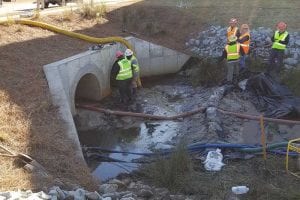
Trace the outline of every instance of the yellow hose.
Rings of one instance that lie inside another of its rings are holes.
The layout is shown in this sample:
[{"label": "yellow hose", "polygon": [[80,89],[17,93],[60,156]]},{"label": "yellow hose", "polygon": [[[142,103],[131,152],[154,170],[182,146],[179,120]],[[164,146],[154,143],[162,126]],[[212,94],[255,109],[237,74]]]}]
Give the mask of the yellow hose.
[{"label": "yellow hose", "polygon": [[61,34],[67,35],[67,36],[79,39],[92,43],[101,44],[105,44],[113,42],[118,42],[123,44],[128,48],[132,50],[133,50],[132,46],[126,40],[121,37],[113,37],[99,38],[93,37],[86,35],[69,31],[59,28],[55,26],[51,25],[41,22],[34,21],[25,19],[8,19],[10,20],[2,21],[1,20],[0,24],[10,23],[15,23],[25,25],[34,26],[49,30],[50,31],[55,32]]}]

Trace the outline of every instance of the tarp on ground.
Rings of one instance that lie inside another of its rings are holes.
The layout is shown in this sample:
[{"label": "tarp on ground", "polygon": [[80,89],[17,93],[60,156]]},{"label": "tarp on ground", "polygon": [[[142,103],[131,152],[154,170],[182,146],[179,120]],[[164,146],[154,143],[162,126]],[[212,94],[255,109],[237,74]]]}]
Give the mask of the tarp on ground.
[{"label": "tarp on ground", "polygon": [[264,112],[264,115],[267,117],[279,118],[300,117],[300,98],[293,95],[291,91],[285,86],[280,84],[273,79],[267,74],[262,73],[250,78],[247,82],[246,89],[251,92],[251,100],[252,102],[260,112]]}]

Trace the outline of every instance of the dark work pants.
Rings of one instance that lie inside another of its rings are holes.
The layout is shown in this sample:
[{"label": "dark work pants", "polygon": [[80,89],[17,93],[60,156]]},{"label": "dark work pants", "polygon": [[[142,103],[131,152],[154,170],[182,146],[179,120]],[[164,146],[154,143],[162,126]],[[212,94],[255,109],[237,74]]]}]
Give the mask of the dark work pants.
[{"label": "dark work pants", "polygon": [[121,101],[124,102],[131,101],[132,96],[131,87],[132,79],[130,78],[131,79],[123,80],[117,80],[117,85],[119,90]]},{"label": "dark work pants", "polygon": [[283,65],[284,51],[284,50],[271,49],[270,57],[269,62],[268,68],[267,71],[268,73],[273,72],[275,72],[278,76]]}]

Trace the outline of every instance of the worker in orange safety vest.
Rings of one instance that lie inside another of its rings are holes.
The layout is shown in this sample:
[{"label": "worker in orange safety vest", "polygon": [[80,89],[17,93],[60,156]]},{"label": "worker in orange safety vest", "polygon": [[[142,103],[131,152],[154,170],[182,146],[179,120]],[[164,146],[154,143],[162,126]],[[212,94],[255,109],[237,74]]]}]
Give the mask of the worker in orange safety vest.
[{"label": "worker in orange safety vest", "polygon": [[246,68],[246,59],[249,54],[250,50],[250,32],[248,24],[242,24],[241,27],[241,34],[237,41],[239,42],[242,49],[243,49],[244,55],[241,55],[239,65],[240,63],[240,70],[245,70]]},{"label": "worker in orange safety vest", "polygon": [[231,18],[229,21],[229,25],[230,25],[227,29],[227,43],[229,40],[228,41],[229,37],[233,35],[237,37],[238,39],[240,35],[240,32],[237,25],[238,24],[238,20],[235,18]]}]

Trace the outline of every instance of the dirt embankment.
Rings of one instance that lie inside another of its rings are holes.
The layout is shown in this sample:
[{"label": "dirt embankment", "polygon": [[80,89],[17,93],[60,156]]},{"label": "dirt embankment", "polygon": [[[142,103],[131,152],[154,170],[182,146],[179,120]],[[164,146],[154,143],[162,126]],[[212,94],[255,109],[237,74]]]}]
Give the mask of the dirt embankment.
[{"label": "dirt embankment", "polygon": [[[73,146],[64,135],[64,127],[57,113],[57,108],[52,105],[47,84],[42,70],[42,66],[86,50],[91,44],[52,33],[42,29],[18,25],[0,26],[0,144],[1,144],[16,152],[21,152],[30,155],[46,168],[51,175],[49,179],[29,174],[16,166],[11,158],[0,157],[0,190],[9,190],[19,188],[26,188],[41,189],[50,185],[60,180],[70,185],[78,184],[88,189],[94,186],[90,173],[85,164],[73,159]],[[208,11],[215,8],[208,5],[210,1],[205,1],[205,6],[199,8],[201,12],[194,12],[197,7],[189,9],[182,9],[166,5],[160,5],[150,0],[143,3],[138,3],[127,7],[114,10],[107,14],[107,19],[98,22],[94,20],[85,20],[75,14],[64,14],[46,17],[41,20],[68,30],[73,30],[97,37],[103,37],[116,35],[123,36],[130,34],[176,49],[184,50],[184,42],[190,33],[197,32],[209,24],[210,15],[216,13]],[[228,17],[222,15],[221,23]]]},{"label": "dirt embankment", "polygon": [[[43,65],[65,58],[85,50],[92,44],[70,38],[37,28],[20,25],[9,25],[0,27],[0,56],[1,60],[0,65],[0,110],[1,114],[0,119],[0,144],[3,145],[16,152],[21,152],[30,155],[46,168],[51,176],[47,178],[28,173],[17,167],[12,158],[0,157],[0,190],[9,190],[19,188],[26,188],[41,189],[50,185],[55,181],[57,182],[62,181],[70,185],[78,184],[88,188],[94,185],[88,169],[85,164],[73,158],[74,149],[72,145],[64,135],[64,126],[57,113],[57,108],[52,105],[47,84],[42,69]],[[64,13],[53,16],[44,17],[38,20],[58,26],[65,29],[81,32],[95,37],[117,36],[125,36],[129,34],[121,30],[124,23],[120,14],[127,12],[120,9],[111,12],[107,14],[107,19],[95,20],[87,20],[74,13]],[[184,34],[178,33],[180,39],[169,37],[170,33],[152,32],[145,34],[148,29],[152,29],[151,25],[138,30],[138,36],[156,41],[158,43],[164,41],[167,46],[178,48],[183,44],[184,39]],[[160,9],[149,8],[151,16],[164,11]],[[136,5],[125,8],[135,10]]]}]

